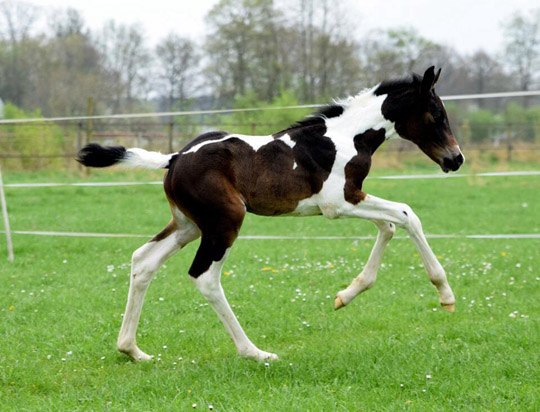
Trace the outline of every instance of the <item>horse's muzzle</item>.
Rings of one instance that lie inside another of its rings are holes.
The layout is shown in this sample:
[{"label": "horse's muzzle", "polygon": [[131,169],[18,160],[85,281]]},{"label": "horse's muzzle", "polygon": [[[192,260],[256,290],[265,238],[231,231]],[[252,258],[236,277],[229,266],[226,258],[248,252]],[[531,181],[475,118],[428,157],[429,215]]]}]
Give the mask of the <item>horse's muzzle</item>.
[{"label": "horse's muzzle", "polygon": [[452,158],[445,157],[441,166],[442,170],[446,173],[450,171],[457,171],[461,166],[464,163],[465,159],[462,153],[460,152],[459,154]]}]

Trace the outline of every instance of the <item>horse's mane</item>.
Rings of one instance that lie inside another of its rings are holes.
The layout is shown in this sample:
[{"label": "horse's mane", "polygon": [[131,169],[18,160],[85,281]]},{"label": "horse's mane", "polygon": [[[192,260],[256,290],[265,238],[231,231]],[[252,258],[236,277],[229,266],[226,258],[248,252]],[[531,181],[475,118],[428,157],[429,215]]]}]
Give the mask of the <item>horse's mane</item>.
[{"label": "horse's mane", "polygon": [[409,89],[413,86],[417,84],[421,83],[423,77],[413,72],[412,74],[403,78],[383,81],[374,91],[375,95],[379,95],[386,94],[393,92],[399,91],[403,89]]},{"label": "horse's mane", "polygon": [[325,119],[329,118],[338,117],[343,113],[345,109],[343,105],[336,103],[324,106],[321,110],[305,117],[305,118],[294,123],[285,129],[274,135],[281,135],[287,133],[288,131],[302,127],[306,127],[323,124]]},{"label": "horse's mane", "polygon": [[[345,110],[349,101],[346,99],[342,101],[338,100],[331,104],[325,106],[320,110],[294,123],[285,129],[274,135],[281,135],[287,133],[288,131],[302,127],[306,127],[323,124],[326,119],[340,116]],[[376,95],[387,94],[391,92],[406,92],[410,90],[412,86],[421,83],[423,77],[415,73],[414,73],[402,78],[383,81],[379,85],[373,92]],[[352,100],[355,98],[351,97],[348,99]]]}]

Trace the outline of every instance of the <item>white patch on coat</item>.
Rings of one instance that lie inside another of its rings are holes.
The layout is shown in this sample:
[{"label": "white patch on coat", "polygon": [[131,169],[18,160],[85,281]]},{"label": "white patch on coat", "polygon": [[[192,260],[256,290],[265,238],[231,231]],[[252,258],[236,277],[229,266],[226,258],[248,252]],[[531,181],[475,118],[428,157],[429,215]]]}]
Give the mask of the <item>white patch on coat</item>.
[{"label": "white patch on coat", "polygon": [[277,139],[275,140],[279,140],[282,141],[288,146],[293,149],[296,144],[296,142],[292,141],[292,140],[289,134],[284,134],[284,135]]},{"label": "white patch on coat", "polygon": [[271,135],[254,135],[230,134],[216,140],[209,140],[198,144],[194,146],[187,151],[182,154],[196,153],[201,147],[211,144],[222,142],[235,138],[241,140],[251,146],[254,151],[258,151],[261,147],[272,142],[277,141],[281,141],[289,147],[293,149],[296,144],[290,137],[288,134],[284,134],[281,138],[275,138]]},{"label": "white patch on coat", "polygon": [[336,157],[330,173],[320,192],[299,202],[297,208],[291,213],[295,215],[322,214],[328,218],[337,218],[346,202],[344,195],[345,177],[345,166],[357,153],[354,143],[354,136],[370,129],[379,130],[384,128],[386,140],[395,133],[394,124],[383,117],[381,107],[387,95],[376,96],[373,92],[375,87],[347,100],[337,102],[343,105],[345,110],[340,116],[331,118],[325,119],[327,130],[325,135],[331,139],[336,149]]},{"label": "white patch on coat", "polygon": [[256,136],[236,134],[232,134],[224,137],[220,139],[214,140],[209,140],[198,144],[194,146],[187,151],[182,154],[195,153],[202,147],[207,145],[225,141],[234,138],[239,139],[251,146],[253,150],[257,151],[263,146],[274,141],[274,137],[270,135],[264,136]]},{"label": "white patch on coat", "polygon": [[245,357],[250,357],[261,361],[267,359],[277,359],[277,355],[258,349],[247,336],[239,323],[226,298],[220,281],[223,265],[229,253],[230,248],[228,248],[221,260],[212,262],[209,268],[197,278],[189,277],[202,294],[208,301],[224,325],[235,345],[239,354]]}]

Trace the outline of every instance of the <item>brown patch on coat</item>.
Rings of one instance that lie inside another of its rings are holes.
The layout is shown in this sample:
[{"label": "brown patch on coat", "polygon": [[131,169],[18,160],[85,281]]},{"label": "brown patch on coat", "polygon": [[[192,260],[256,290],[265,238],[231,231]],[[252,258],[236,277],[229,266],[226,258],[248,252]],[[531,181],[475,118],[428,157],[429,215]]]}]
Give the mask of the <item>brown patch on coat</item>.
[{"label": "brown patch on coat", "polygon": [[166,238],[178,229],[176,222],[172,219],[165,228],[151,239],[150,242],[158,242]]},{"label": "brown patch on coat", "polygon": [[335,159],[335,146],[329,138],[324,136],[327,128],[323,125],[318,124],[286,132],[295,143],[293,149],[278,138],[261,147],[256,151],[247,143],[231,135],[228,139],[201,147],[195,153],[181,154],[171,163],[164,184],[167,197],[202,230],[202,221],[206,221],[225,200],[233,198],[241,201],[243,209],[259,215],[272,216],[289,213],[295,210],[299,202],[319,192],[329,175]]}]

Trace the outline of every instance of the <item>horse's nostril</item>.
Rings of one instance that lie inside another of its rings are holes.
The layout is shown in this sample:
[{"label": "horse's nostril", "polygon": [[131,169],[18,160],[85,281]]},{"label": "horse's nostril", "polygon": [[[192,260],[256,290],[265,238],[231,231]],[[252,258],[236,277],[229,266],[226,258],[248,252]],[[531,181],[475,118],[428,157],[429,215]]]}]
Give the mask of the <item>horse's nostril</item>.
[{"label": "horse's nostril", "polygon": [[457,164],[458,165],[462,165],[464,161],[464,158],[462,154],[461,153],[457,156],[456,156],[454,160]]}]

